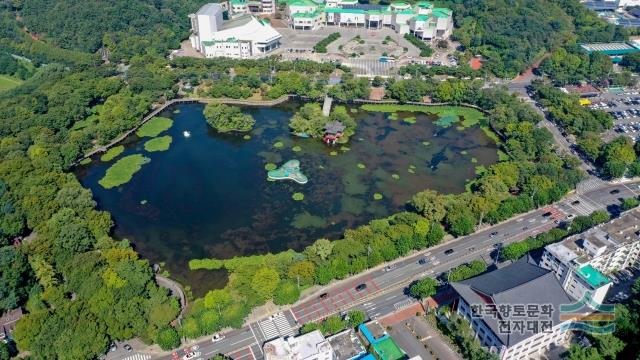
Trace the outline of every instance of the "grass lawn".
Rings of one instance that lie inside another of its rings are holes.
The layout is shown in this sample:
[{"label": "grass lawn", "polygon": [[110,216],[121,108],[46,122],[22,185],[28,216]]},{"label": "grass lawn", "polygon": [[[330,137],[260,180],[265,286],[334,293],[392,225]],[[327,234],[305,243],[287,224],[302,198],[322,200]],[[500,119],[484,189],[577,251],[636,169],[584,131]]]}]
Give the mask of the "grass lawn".
[{"label": "grass lawn", "polygon": [[163,117],[154,117],[144,124],[136,131],[136,135],[140,137],[155,137],[164,131],[168,130],[173,124],[173,120]]},{"label": "grass lawn", "polygon": [[390,337],[373,346],[382,360],[399,360],[405,358],[405,354],[399,347],[391,337]]},{"label": "grass lawn", "polygon": [[108,168],[104,177],[98,183],[106,189],[109,189],[126,183],[130,181],[135,173],[139,171],[144,164],[148,163],[150,159],[140,154],[133,154],[125,157],[119,160],[109,168]]},{"label": "grass lawn", "polygon": [[146,141],[144,145],[145,150],[149,152],[165,151],[168,150],[172,141],[172,137],[167,135],[159,137]]},{"label": "grass lawn", "polygon": [[19,85],[24,81],[17,79],[13,78],[5,75],[0,75],[0,91],[4,91],[9,90]]},{"label": "grass lawn", "polygon": [[124,147],[123,145],[119,145],[111,148],[100,157],[100,161],[107,162],[112,160],[118,156],[124,151]]},{"label": "grass lawn", "polygon": [[413,112],[420,112],[428,114],[435,114],[441,117],[451,116],[462,117],[464,120],[460,123],[464,127],[469,127],[478,124],[479,122],[484,116],[481,112],[473,108],[461,106],[435,106],[413,105],[391,104],[366,104],[361,106],[362,109],[367,111],[395,113],[400,111]]}]

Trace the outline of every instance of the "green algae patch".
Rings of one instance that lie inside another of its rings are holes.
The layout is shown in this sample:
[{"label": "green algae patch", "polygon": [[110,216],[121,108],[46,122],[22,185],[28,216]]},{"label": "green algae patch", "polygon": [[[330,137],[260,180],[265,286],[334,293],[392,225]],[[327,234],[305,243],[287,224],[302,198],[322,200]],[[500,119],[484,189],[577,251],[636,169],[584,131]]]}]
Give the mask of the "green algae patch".
[{"label": "green algae patch", "polygon": [[349,147],[345,146],[341,146],[339,150],[344,152],[352,150]]},{"label": "green algae patch", "polygon": [[472,157],[470,161],[472,162],[470,163],[476,163],[479,161],[474,157]]},{"label": "green algae patch", "polygon": [[394,121],[398,120],[399,118],[397,114],[397,112],[396,114],[395,112],[390,115],[389,115],[388,119]]},{"label": "green algae patch", "polygon": [[245,140],[250,140],[251,138],[251,136],[249,135],[244,135],[243,138]]},{"label": "green algae patch", "polygon": [[304,199],[304,194],[299,192],[297,192],[292,195],[292,199],[296,201],[300,201]]},{"label": "green algae patch", "polygon": [[396,180],[399,180],[400,178],[401,177],[397,174],[395,173],[391,175],[392,178]]},{"label": "green algae patch", "polygon": [[431,145],[430,144],[430,142],[428,141],[424,141],[423,140],[422,145],[427,146]]},{"label": "green algae patch", "polygon": [[123,145],[119,145],[111,148],[103,154],[99,159],[103,162],[108,162],[112,160],[121,154],[125,149]]},{"label": "green algae patch", "polygon": [[270,171],[275,170],[277,167],[277,165],[273,163],[268,163],[266,164],[265,164],[264,168],[266,169],[264,170]]},{"label": "green algae patch", "polygon": [[136,131],[136,135],[140,137],[155,137],[164,131],[168,130],[173,124],[173,120],[168,118],[162,117],[155,117],[150,120],[144,124]]},{"label": "green algae patch", "polygon": [[459,153],[462,155],[466,155],[469,153],[465,150],[464,150]]},{"label": "green algae patch", "polygon": [[155,152],[164,151],[168,150],[172,142],[172,137],[168,135],[159,137],[146,141],[144,145],[144,149],[149,152]]},{"label": "green algae patch", "polygon": [[332,151],[328,154],[331,156],[336,156],[339,154],[335,151]]},{"label": "green algae patch", "polygon": [[383,195],[379,193],[374,193],[373,195],[373,199],[375,200],[379,200],[383,199]]},{"label": "green algae patch", "polygon": [[365,169],[366,167],[366,165],[361,163],[358,163],[357,166],[359,169]]},{"label": "green algae patch", "polygon": [[311,214],[307,212],[303,212],[303,213],[295,215],[292,222],[291,221],[291,226],[297,229],[312,228],[323,228],[327,226],[326,220],[321,217]]},{"label": "green algae patch", "polygon": [[274,146],[274,147],[278,149],[282,148],[284,147],[284,143],[280,141],[278,141],[272,145]]},{"label": "green algae patch", "polygon": [[436,122],[440,127],[440,124],[446,124],[450,125],[461,120],[461,126],[466,128],[476,125],[484,118],[484,114],[480,111],[474,108],[462,106],[434,105],[430,106],[424,105],[378,104],[366,104],[361,106],[362,110],[377,112],[395,113],[400,111],[415,112],[438,115],[441,118]]},{"label": "green algae patch", "polygon": [[119,160],[107,169],[105,176],[97,182],[106,189],[109,189],[129,182],[132,178],[134,174],[140,170],[144,164],[150,162],[150,159],[140,154],[133,154],[125,157]]},{"label": "green algae patch", "polygon": [[415,124],[416,122],[416,118],[414,117],[408,117],[403,119],[402,118],[403,122],[410,124]]},{"label": "green algae patch", "polygon": [[302,148],[299,146],[295,146],[291,149],[293,150],[291,151],[298,152],[302,151]]},{"label": "green algae patch", "polygon": [[147,204],[149,202],[145,199],[144,199],[140,201],[140,204],[143,205]]}]

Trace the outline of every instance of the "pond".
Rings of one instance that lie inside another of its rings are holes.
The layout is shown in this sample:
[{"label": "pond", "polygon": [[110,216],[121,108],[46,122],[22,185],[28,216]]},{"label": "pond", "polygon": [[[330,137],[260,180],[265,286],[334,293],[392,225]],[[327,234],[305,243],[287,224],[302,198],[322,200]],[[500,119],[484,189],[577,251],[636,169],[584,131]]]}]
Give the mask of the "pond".
[{"label": "pond", "polygon": [[[188,271],[187,261],[194,258],[221,258],[291,249],[300,250],[320,237],[337,239],[344,230],[393,213],[402,209],[414,193],[429,188],[444,193],[463,192],[467,182],[475,177],[476,167],[497,162],[497,145],[476,125],[464,129],[454,126],[443,127],[436,124],[437,116],[417,113],[396,113],[368,112],[356,107],[349,109],[358,124],[357,132],[346,145],[327,146],[317,139],[301,138],[290,135],[287,122],[300,104],[290,103],[275,108],[242,108],[256,119],[256,127],[249,134],[219,134],[208,126],[202,114],[203,104],[187,104],[174,107],[161,115],[174,119],[173,126],[159,135],[173,137],[168,151],[148,152],[143,145],[147,141],[133,134],[123,142],[124,150],[113,159],[101,161],[99,156],[75,171],[84,186],[91,188],[100,209],[110,211],[115,222],[115,237],[128,239],[142,255],[152,262],[162,263],[174,278],[191,286],[196,296],[213,287],[223,286],[226,280],[222,272]],[[109,167],[119,159],[132,154],[142,154],[149,159],[128,183],[108,189],[99,184]],[[280,165],[291,159],[299,159],[301,172],[309,179],[305,185],[290,180],[270,181],[264,166]]]}]

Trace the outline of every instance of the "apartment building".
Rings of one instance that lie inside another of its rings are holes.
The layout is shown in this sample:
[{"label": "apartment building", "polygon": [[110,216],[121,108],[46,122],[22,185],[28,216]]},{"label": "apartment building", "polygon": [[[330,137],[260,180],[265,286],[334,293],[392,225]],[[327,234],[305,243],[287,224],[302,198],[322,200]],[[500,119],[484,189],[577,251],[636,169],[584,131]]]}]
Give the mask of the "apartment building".
[{"label": "apartment building", "polygon": [[322,334],[319,329],[296,337],[276,338],[264,344],[263,348],[265,360],[334,360],[334,352],[330,343]]},{"label": "apartment building", "polygon": [[450,284],[459,296],[454,305],[457,313],[467,319],[475,335],[483,347],[496,354],[503,360],[538,358],[552,347],[566,343],[570,336],[570,332],[566,331],[572,320],[564,320],[560,315],[560,305],[569,304],[573,302],[551,271],[535,265],[530,258],[526,257],[507,266],[464,281]]},{"label": "apartment building", "polygon": [[640,257],[640,209],[632,209],[618,218],[576,235],[569,237],[558,243],[547,245],[540,261],[540,266],[553,271],[557,278],[572,298],[580,300],[588,291],[596,302],[602,303],[611,284],[610,280],[604,275],[638,264]]},{"label": "apartment building", "polygon": [[425,1],[419,1],[413,5],[403,2],[393,2],[389,5],[381,5],[361,4],[356,0],[328,0],[318,3],[311,0],[295,0],[287,5],[286,14],[290,28],[300,30],[313,30],[326,26],[349,27],[357,27],[371,29],[379,29],[387,26],[400,34],[411,33],[423,40],[444,39],[448,38],[453,30],[452,10],[445,8],[435,8],[432,3]]},{"label": "apartment building", "polygon": [[216,3],[210,3],[201,7],[197,13],[190,15],[192,32],[190,39],[192,47],[208,58],[220,57],[241,58],[258,58],[268,55],[280,47],[280,41],[282,37],[270,24],[267,20],[259,20],[252,15],[245,14],[229,20],[223,20],[223,7]]}]

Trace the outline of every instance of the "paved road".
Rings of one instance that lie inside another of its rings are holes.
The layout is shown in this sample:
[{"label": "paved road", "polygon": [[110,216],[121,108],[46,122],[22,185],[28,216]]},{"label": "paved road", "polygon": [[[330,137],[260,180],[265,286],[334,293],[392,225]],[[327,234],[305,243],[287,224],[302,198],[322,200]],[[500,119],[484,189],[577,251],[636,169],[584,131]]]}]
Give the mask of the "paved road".
[{"label": "paved road", "polygon": [[[363,309],[370,318],[375,318],[412,304],[415,300],[404,294],[405,287],[414,280],[427,276],[434,277],[457,265],[480,258],[490,263],[495,256],[495,244],[499,242],[507,244],[550,229],[558,225],[553,220],[564,218],[569,215],[585,215],[595,210],[604,209],[620,203],[619,199],[640,195],[640,181],[626,183],[612,184],[601,181],[588,183],[580,192],[576,192],[557,204],[533,211],[473,234],[412,255],[393,263],[394,269],[390,271],[374,270],[357,276],[345,282],[326,288],[327,297],[321,299],[316,295],[309,297],[290,309],[274,317],[251,323],[243,328],[226,333],[224,339],[215,343],[208,339],[198,343],[200,357],[207,358],[219,353],[226,354],[237,360],[263,359],[261,347],[264,342],[280,336],[292,335],[304,323],[317,320],[338,312],[353,309]],[[156,357],[162,359],[175,359],[185,354],[182,348],[172,356]],[[366,290],[356,291],[355,287],[360,284],[367,284]],[[418,260],[424,257],[428,259],[428,264],[422,265],[418,264]],[[450,255],[443,254],[446,249],[451,249],[455,252]],[[547,210],[553,214],[546,218],[542,216]],[[495,231],[497,235],[491,238],[490,234]]]}]

